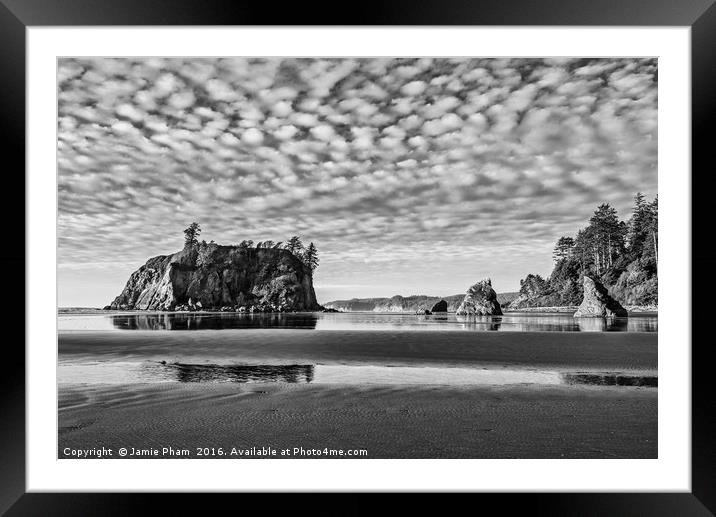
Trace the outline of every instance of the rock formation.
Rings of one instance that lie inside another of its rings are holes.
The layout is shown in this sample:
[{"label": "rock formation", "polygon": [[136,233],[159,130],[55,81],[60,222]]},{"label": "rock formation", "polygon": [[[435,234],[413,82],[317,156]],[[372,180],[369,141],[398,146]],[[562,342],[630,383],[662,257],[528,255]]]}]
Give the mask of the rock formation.
[{"label": "rock formation", "polygon": [[110,309],[167,310],[238,310],[243,307],[246,312],[267,311],[309,311],[322,309],[317,303],[312,281],[312,271],[288,250],[267,248],[245,248],[211,244],[199,252],[196,247],[189,247],[177,253],[152,258],[131,275],[123,291],[110,305]]},{"label": "rock formation", "polygon": [[440,301],[434,304],[431,310],[432,313],[441,312],[447,312],[448,306],[447,302],[444,300],[440,300]]},{"label": "rock formation", "polygon": [[583,300],[578,310],[574,313],[574,317],[624,317],[628,316],[626,309],[609,295],[605,287],[597,280],[585,275],[583,281],[583,287],[584,295]]},{"label": "rock formation", "polygon": [[502,311],[500,305],[497,301],[497,296],[492,287],[490,279],[486,279],[477,283],[469,288],[462,302],[456,312],[457,315],[502,315]]}]

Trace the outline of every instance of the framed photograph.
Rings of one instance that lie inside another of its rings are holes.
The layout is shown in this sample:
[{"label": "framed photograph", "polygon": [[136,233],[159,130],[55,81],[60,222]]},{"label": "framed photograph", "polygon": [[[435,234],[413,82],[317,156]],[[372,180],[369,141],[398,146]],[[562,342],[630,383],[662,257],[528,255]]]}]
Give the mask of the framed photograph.
[{"label": "framed photograph", "polygon": [[708,515],[714,511],[713,414],[706,384],[707,351],[692,337],[706,310],[691,282],[712,260],[692,237],[710,219],[698,197],[709,193],[704,169],[711,156],[705,130],[712,123],[716,9],[707,1],[681,6],[627,0],[617,8],[601,2],[453,4],[361,6],[354,20],[332,18],[321,5],[299,13],[190,2],[142,5],[113,2],[2,2],[2,68],[7,85],[1,101],[6,156],[17,156],[25,205],[24,247],[7,246],[4,261],[15,271],[26,268],[24,351],[15,346],[4,383],[3,509],[9,515],[111,514],[115,502],[141,508],[143,492],[531,492],[521,500],[545,515],[577,514],[587,506],[599,514]]}]

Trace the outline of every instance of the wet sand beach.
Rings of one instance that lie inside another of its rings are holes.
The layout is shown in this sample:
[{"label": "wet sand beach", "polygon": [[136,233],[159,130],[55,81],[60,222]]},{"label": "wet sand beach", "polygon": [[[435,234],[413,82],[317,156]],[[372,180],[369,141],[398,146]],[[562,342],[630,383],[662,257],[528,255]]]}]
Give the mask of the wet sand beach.
[{"label": "wet sand beach", "polygon": [[[63,386],[60,391],[59,459],[65,457],[64,448],[160,448],[188,449],[195,458],[197,448],[249,449],[256,447],[319,449],[365,449],[369,458],[657,458],[657,393],[651,388],[561,387],[379,386],[287,384],[154,384],[148,385]],[[241,456],[213,456],[234,459]]]},{"label": "wet sand beach", "polygon": [[[68,457],[68,449],[112,448],[114,458],[119,447],[187,449],[196,458],[196,448],[223,448],[223,458],[242,458],[227,451],[266,447],[276,449],[365,449],[369,458],[657,458],[657,388],[645,386],[600,386],[560,383],[562,377],[575,374],[597,377],[619,373],[633,379],[643,375],[655,382],[657,371],[657,333],[585,333],[555,332],[497,333],[467,331],[435,332],[264,330],[245,329],[238,332],[196,331],[60,332],[58,458]],[[128,365],[147,367],[140,376],[125,382],[121,376],[112,380],[102,370],[103,365],[128,371]],[[535,382],[521,382],[520,372],[526,373]]]},{"label": "wet sand beach", "polygon": [[207,330],[190,331],[74,332],[61,332],[59,339],[60,360],[147,360],[190,363],[241,363],[252,364],[321,363],[438,366],[513,366],[623,371],[628,370],[657,370],[657,333],[572,333],[544,332],[500,333],[465,331],[404,331],[396,332],[374,331],[314,331],[283,329],[274,331],[247,329],[239,332],[226,332]]}]

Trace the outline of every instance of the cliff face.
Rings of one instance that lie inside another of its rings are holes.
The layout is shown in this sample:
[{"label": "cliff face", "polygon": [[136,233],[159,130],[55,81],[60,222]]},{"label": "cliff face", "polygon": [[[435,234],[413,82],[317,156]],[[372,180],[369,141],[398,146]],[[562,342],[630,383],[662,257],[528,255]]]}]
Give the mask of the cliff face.
[{"label": "cliff face", "polygon": [[200,253],[194,248],[187,248],[172,255],[153,257],[131,275],[123,291],[108,307],[115,309],[172,310],[190,303],[205,309],[255,307],[261,310],[320,310],[313,287],[311,270],[286,249],[242,248],[211,244]]}]

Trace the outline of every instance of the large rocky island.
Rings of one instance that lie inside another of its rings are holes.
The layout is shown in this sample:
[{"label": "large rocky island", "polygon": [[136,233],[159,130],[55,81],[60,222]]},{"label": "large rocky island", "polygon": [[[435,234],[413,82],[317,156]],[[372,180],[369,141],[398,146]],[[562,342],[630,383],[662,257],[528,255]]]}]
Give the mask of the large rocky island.
[{"label": "large rocky island", "polygon": [[122,293],[106,308],[117,310],[227,310],[244,312],[264,311],[310,311],[323,309],[316,301],[312,276],[312,267],[288,249],[276,247],[224,246],[213,243],[190,244],[177,253],[152,257],[130,276]]}]

